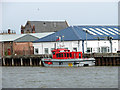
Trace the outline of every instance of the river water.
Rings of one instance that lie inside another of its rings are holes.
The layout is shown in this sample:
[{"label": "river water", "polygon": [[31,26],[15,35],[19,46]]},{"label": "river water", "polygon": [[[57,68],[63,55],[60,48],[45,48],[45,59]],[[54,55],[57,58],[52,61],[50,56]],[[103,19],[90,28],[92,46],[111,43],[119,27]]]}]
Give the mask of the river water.
[{"label": "river water", "polygon": [[75,67],[77,68],[71,67],[57,68],[39,67],[2,67],[2,88],[118,88],[118,67],[103,67],[105,66],[99,67],[95,67],[96,66],[92,67]]}]

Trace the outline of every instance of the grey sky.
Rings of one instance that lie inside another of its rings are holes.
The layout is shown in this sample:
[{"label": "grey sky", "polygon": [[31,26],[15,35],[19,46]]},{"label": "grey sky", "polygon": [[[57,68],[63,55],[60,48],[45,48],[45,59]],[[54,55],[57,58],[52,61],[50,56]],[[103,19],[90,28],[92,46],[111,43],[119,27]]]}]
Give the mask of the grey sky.
[{"label": "grey sky", "polygon": [[16,30],[17,33],[20,33],[20,26],[25,24],[27,20],[37,21],[44,20],[52,20],[56,21],[60,20],[64,20],[68,21],[69,25],[106,25],[111,25],[118,24],[118,3],[116,2],[3,2],[2,5],[2,26],[0,26],[0,30],[6,30],[9,28],[13,30]]}]

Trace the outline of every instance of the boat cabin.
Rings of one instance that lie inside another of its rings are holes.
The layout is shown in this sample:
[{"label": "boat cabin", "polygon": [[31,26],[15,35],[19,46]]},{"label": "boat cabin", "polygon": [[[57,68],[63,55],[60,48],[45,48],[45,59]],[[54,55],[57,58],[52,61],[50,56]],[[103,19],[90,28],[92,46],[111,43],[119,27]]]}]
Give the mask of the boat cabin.
[{"label": "boat cabin", "polygon": [[62,49],[64,48],[60,49],[56,49],[52,50],[53,59],[75,59],[82,58],[82,52],[76,52],[74,51],[70,52],[70,50],[66,49]]}]

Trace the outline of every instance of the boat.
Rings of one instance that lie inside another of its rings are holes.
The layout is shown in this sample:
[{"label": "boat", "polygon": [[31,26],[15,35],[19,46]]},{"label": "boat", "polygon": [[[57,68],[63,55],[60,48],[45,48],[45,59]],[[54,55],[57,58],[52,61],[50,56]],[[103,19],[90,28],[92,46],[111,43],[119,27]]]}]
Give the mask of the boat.
[{"label": "boat", "polygon": [[68,67],[68,66],[72,67],[87,66],[91,66],[95,65],[95,58],[83,58],[82,52],[72,51],[71,53],[70,50],[63,48],[59,48],[57,49],[52,50],[52,58],[42,58],[43,65],[47,67]]}]

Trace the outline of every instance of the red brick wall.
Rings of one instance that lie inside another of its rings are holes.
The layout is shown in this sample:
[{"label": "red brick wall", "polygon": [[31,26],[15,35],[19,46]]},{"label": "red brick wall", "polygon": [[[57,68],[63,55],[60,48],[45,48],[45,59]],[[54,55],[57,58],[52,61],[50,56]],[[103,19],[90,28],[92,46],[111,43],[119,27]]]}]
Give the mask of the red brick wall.
[{"label": "red brick wall", "polygon": [[2,56],[2,42],[0,42],[0,56]]},{"label": "red brick wall", "polygon": [[33,54],[33,46],[32,42],[14,42],[13,45],[13,49],[14,47],[13,53],[19,55],[29,55]]},{"label": "red brick wall", "polygon": [[[8,55],[8,54],[12,55],[13,51],[13,42],[6,42],[2,43],[4,44],[4,55]],[[8,50],[9,48],[9,52]]]}]

